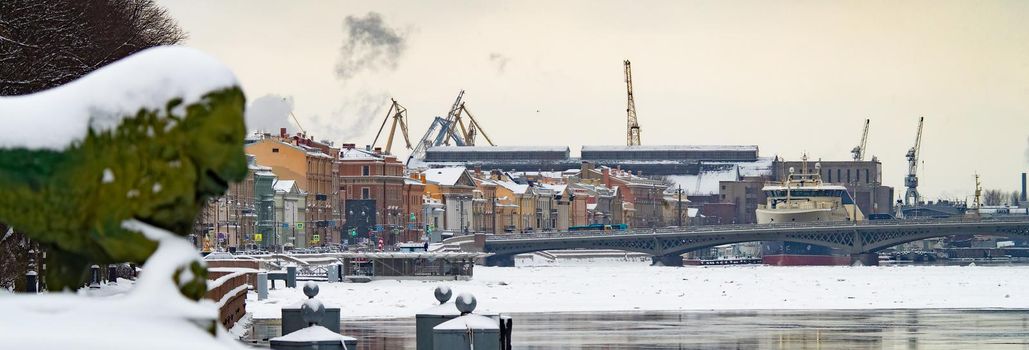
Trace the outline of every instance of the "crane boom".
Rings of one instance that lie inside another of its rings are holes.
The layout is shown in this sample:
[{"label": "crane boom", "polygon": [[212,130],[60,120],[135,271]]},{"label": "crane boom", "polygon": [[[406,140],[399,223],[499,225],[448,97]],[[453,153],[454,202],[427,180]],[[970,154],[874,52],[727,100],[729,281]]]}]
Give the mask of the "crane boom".
[{"label": "crane boom", "polygon": [[627,114],[627,146],[637,146],[641,144],[640,135],[640,128],[638,124],[633,95],[631,68],[630,60],[624,60],[624,67],[625,79],[627,90],[627,106],[626,110]]},{"label": "crane boom", "polygon": [[[481,134],[491,146],[495,146],[495,145],[474,117],[466,107],[465,102],[462,102],[460,107],[456,115],[455,121],[460,128],[466,145],[469,146],[475,146],[475,140],[477,135]],[[466,125],[464,115],[467,116],[467,128]]]},{"label": "crane boom", "polygon": [[920,117],[916,135],[916,139],[913,147],[909,149],[906,155],[908,162],[908,173],[905,179],[906,193],[905,191],[904,203],[907,205],[914,205],[918,203],[920,199],[920,196],[917,190],[918,183],[917,172],[917,167],[919,159],[921,139],[924,121],[924,117]]},{"label": "crane boom", "polygon": [[853,160],[858,161],[863,161],[866,153],[867,140],[868,138],[870,120],[866,118],[864,125],[861,141],[860,141],[859,145],[852,149]]},{"label": "crane boom", "polygon": [[407,110],[394,99],[391,99],[392,103],[387,113],[373,142],[373,148],[377,143],[379,138],[380,138],[385,125],[392,119],[392,123],[384,149],[386,154],[391,154],[391,149],[398,125],[405,140],[407,149],[412,149],[409,137],[406,119],[407,117]]}]

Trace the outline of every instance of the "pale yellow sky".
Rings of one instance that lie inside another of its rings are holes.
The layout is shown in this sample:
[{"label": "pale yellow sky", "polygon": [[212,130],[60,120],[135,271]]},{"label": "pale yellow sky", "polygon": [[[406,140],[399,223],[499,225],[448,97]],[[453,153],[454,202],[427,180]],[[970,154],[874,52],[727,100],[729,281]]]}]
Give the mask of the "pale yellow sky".
[{"label": "pale yellow sky", "polygon": [[[392,95],[410,110],[411,138],[419,139],[434,116],[444,114],[461,88],[468,106],[498,145],[569,145],[575,153],[580,145],[625,144],[625,92],[621,60],[632,59],[636,101],[644,144],[758,144],[763,155],[796,159],[805,151],[815,158],[844,160],[859,140],[863,118],[872,118],[868,151],[883,161],[885,182],[902,194],[906,150],[913,144],[918,116],[926,116],[922,150],[921,191],[926,198],[965,198],[974,190],[973,173],[980,172],[985,188],[1018,189],[1018,173],[1029,169],[1026,157],[1029,113],[1029,1],[618,1],[522,2],[391,1],[353,2],[248,0],[207,2],[160,0],[191,36],[186,44],[210,52],[235,69],[250,100],[269,94],[292,96],[300,123],[317,137],[369,145]],[[336,78],[335,69],[345,37],[343,22],[346,16],[365,17],[370,10],[381,14],[385,24],[403,34],[407,45],[395,68],[362,73],[345,82]],[[360,128],[350,127],[365,114],[381,106],[372,123]],[[493,53],[507,60],[501,71]]]}]

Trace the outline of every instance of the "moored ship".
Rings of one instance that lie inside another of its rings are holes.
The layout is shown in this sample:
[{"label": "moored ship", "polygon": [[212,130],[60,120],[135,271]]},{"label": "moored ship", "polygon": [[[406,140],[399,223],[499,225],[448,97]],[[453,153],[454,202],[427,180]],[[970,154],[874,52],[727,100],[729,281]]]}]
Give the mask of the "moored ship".
[{"label": "moored ship", "polygon": [[[806,162],[800,174],[790,168],[786,179],[782,183],[764,186],[762,190],[767,197],[766,204],[760,205],[756,210],[757,223],[762,224],[791,223],[829,221],[860,221],[864,216],[846,188],[840,185],[823,184],[819,175],[821,165],[816,163],[814,173],[807,173]],[[769,265],[849,265],[851,257],[844,252],[831,248],[812,244],[786,241],[764,241],[762,245],[762,262]]]}]

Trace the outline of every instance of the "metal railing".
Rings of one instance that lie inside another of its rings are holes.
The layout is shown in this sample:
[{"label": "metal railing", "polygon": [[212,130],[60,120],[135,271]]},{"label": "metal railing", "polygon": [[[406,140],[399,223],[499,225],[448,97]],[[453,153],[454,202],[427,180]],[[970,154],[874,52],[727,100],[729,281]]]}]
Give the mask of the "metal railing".
[{"label": "metal railing", "polygon": [[563,238],[570,237],[603,237],[626,236],[649,234],[702,233],[711,232],[729,232],[775,230],[798,228],[829,228],[852,227],[870,227],[885,226],[889,227],[917,225],[971,223],[993,223],[1024,222],[1029,223],[1029,216],[1007,216],[1003,217],[959,218],[933,219],[929,218],[907,219],[824,222],[781,223],[767,224],[743,224],[709,225],[678,227],[650,228],[622,230],[586,230],[582,231],[547,233],[500,235],[487,236],[487,241],[502,241],[528,239]]}]

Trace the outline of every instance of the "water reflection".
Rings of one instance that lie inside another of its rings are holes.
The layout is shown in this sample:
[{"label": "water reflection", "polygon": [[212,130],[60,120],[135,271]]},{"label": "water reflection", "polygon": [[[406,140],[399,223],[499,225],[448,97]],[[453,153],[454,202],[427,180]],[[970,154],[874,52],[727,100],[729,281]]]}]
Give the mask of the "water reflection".
[{"label": "water reflection", "polygon": [[[974,349],[1029,349],[1029,310],[935,310],[817,310],[787,311],[773,310],[745,311],[617,312],[511,314],[515,321],[513,340],[515,349]],[[344,320],[342,333],[360,339],[360,349],[414,349],[414,319],[408,318],[381,320]],[[254,326],[258,339],[278,335],[278,321],[259,320]]]}]

